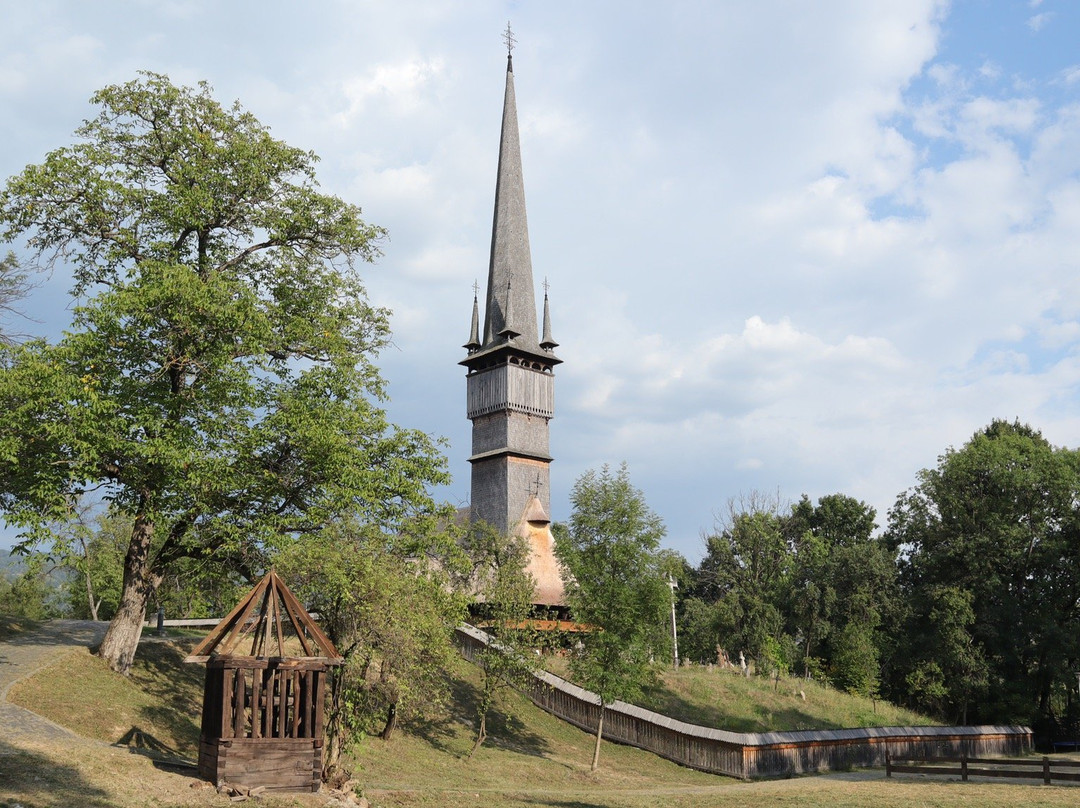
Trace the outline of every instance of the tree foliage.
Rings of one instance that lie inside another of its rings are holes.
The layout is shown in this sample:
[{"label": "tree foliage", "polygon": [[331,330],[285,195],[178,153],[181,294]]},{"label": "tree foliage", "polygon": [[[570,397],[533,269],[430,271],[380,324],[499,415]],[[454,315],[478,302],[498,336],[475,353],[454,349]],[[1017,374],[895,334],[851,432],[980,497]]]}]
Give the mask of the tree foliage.
[{"label": "tree foliage", "polygon": [[477,594],[479,602],[473,607],[482,617],[482,628],[494,637],[495,642],[476,651],[474,661],[480,669],[481,685],[477,701],[477,725],[474,743],[468,755],[470,760],[487,738],[487,720],[497,694],[503,689],[525,687],[540,664],[532,651],[538,643],[538,632],[531,625],[533,599],[536,583],[527,568],[532,550],[527,540],[515,535],[501,535],[485,522],[475,522],[469,526],[465,546],[472,572],[469,591]]},{"label": "tree foliage", "polygon": [[195,89],[174,86],[165,76],[145,73],[134,81],[105,88],[91,98],[100,111],[75,132],[80,142],[52,152],[10,180],[0,195],[0,233],[7,240],[24,237],[40,264],[59,262],[73,274],[73,291],[84,302],[75,309],[72,329],[56,344],[34,340],[7,352],[0,377],[0,504],[29,546],[54,538],[49,525],[63,522],[84,492],[95,491],[131,521],[122,596],[100,653],[120,672],[129,668],[145,611],[169,564],[183,557],[231,566],[251,579],[273,546],[347,516],[377,527],[392,542],[404,520],[431,507],[425,486],[446,480],[444,463],[427,435],[390,426],[378,404],[384,388],[373,358],[388,338],[387,313],[368,304],[354,264],[375,258],[383,231],[362,221],[359,209],[317,189],[313,154],[285,145],[239,105],[221,107],[204,83]]},{"label": "tree foliage", "polygon": [[822,497],[815,504],[805,497],[788,509],[774,496],[753,492],[730,501],[715,530],[705,537],[706,553],[685,589],[680,605],[687,653],[691,659],[714,662],[719,651],[752,664],[757,673],[779,675],[797,670],[806,675],[824,676],[838,687],[867,695],[877,692],[885,639],[882,627],[895,608],[896,574],[893,551],[875,535],[875,511],[864,503],[839,493]]},{"label": "tree foliage", "polygon": [[[431,535],[423,550],[414,544],[406,553],[387,544],[379,533],[352,522],[331,525],[321,532],[290,544],[275,557],[276,567],[308,608],[320,614],[320,624],[345,660],[345,665],[332,671],[325,765],[329,768],[337,765],[341,752],[366,735],[377,732],[389,740],[399,720],[439,709],[449,694],[445,671],[456,653],[452,632],[464,615],[465,600],[452,589],[446,566],[457,563],[452,542]],[[441,553],[443,562],[435,565],[427,560]]]},{"label": "tree foliage", "polygon": [[589,470],[576,481],[571,494],[572,513],[568,526],[556,536],[556,548],[567,579],[567,599],[576,621],[588,625],[571,660],[571,673],[577,682],[600,697],[601,709],[592,768],[597,768],[603,728],[603,707],[619,699],[630,699],[655,677],[654,658],[668,649],[660,646],[670,602],[665,565],[658,546],[666,531],[661,519],[649,508],[641,491],[632,486],[625,463],[614,473],[607,465],[598,472]]},{"label": "tree foliage", "polygon": [[[1051,446],[1038,431],[1022,423],[997,420],[975,434],[962,448],[945,451],[934,468],[921,471],[917,486],[900,496],[890,516],[889,539],[903,551],[902,581],[913,628],[906,645],[908,664],[897,669],[896,675],[922,686],[916,693],[930,704],[935,699],[959,716],[998,721],[1036,721],[1052,729],[1059,719],[1055,698],[1075,682],[1076,662],[1080,657],[1080,517],[1080,453]],[[936,667],[941,686],[933,686]]]},{"label": "tree foliage", "polygon": [[20,265],[14,253],[10,251],[0,259],[0,346],[11,346],[16,342],[17,334],[12,326],[7,323],[21,314],[18,308],[18,303],[29,291],[31,287],[28,274]]}]

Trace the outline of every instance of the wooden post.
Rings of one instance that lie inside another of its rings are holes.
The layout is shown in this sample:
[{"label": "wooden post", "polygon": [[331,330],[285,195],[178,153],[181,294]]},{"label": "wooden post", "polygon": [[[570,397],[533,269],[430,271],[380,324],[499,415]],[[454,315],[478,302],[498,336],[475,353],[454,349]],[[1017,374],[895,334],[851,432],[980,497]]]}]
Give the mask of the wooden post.
[{"label": "wooden post", "polygon": [[966,753],[961,753],[961,773],[963,782],[968,782],[968,757]]},{"label": "wooden post", "polygon": [[1048,757],[1043,756],[1043,776],[1044,784],[1049,785],[1051,784],[1050,762]]},{"label": "wooden post", "polygon": [[892,761],[890,753],[887,747],[886,749],[885,757],[886,765],[886,774],[887,778],[891,778],[892,774]]}]

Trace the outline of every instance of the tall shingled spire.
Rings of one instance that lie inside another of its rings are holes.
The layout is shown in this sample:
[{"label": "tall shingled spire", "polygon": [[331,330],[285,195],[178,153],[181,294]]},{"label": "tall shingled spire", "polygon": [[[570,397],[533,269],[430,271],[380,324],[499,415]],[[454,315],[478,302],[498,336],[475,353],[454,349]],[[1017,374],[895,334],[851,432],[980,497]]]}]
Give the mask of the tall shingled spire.
[{"label": "tall shingled spire", "polygon": [[538,351],[536,312],[516,106],[511,57],[514,40],[508,25],[505,37],[508,49],[508,57],[489,266],[483,345],[485,349],[502,339],[507,326],[516,334],[509,340],[526,350]]}]

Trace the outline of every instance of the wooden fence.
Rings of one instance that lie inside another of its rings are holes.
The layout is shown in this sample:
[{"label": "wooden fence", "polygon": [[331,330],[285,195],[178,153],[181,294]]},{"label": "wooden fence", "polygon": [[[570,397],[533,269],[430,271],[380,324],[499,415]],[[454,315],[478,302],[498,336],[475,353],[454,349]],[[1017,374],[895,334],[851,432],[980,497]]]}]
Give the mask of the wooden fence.
[{"label": "wooden fence", "polygon": [[[919,758],[967,755],[973,757],[1026,754],[1033,747],[1030,728],[1010,726],[949,727],[878,727],[851,729],[758,733],[738,733],[690,724],[620,701],[605,708],[604,738],[641,748],[691,768],[745,779],[885,765],[887,752],[899,758]],[[528,696],[540,708],[590,733],[596,730],[601,707],[597,696],[546,671],[536,673]],[[467,624],[456,631],[463,656],[473,661],[476,652],[492,642],[491,636]]]},{"label": "wooden fence", "polygon": [[1040,779],[1049,786],[1053,780],[1080,782],[1080,761],[1070,760],[1053,760],[1048,757],[1023,759],[979,758],[962,755],[958,757],[933,757],[922,759],[904,759],[886,755],[886,776],[891,778],[894,773],[907,773],[929,775],[959,776],[964,781],[968,781],[969,777]]}]

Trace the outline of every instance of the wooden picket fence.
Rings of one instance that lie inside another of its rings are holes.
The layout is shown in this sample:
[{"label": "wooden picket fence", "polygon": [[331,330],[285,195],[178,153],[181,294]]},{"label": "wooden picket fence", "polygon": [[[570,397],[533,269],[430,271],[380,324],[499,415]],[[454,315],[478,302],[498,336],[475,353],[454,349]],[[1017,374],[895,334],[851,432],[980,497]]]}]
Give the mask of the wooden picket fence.
[{"label": "wooden picket fence", "polygon": [[1008,758],[981,758],[962,755],[958,757],[929,757],[916,759],[896,758],[886,752],[886,776],[891,778],[894,773],[900,773],[959,777],[966,782],[971,777],[1041,779],[1046,786],[1055,781],[1080,782],[1080,761],[1070,760],[1053,760],[1049,757],[1012,759]]},{"label": "wooden picket fence", "polygon": [[[604,707],[604,737],[608,740],[648,750],[690,768],[744,779],[784,776],[857,767],[879,767],[885,763],[886,749],[913,759],[934,755],[1013,756],[1029,753],[1033,745],[1030,728],[1009,726],[915,727],[883,727],[755,733],[740,733],[690,724],[619,701]],[[586,731],[595,732],[602,708],[597,696],[546,671],[537,671],[525,694],[538,707]],[[477,652],[494,641],[489,635],[473,626],[463,625],[456,630],[457,641],[464,658],[474,661]]]}]

